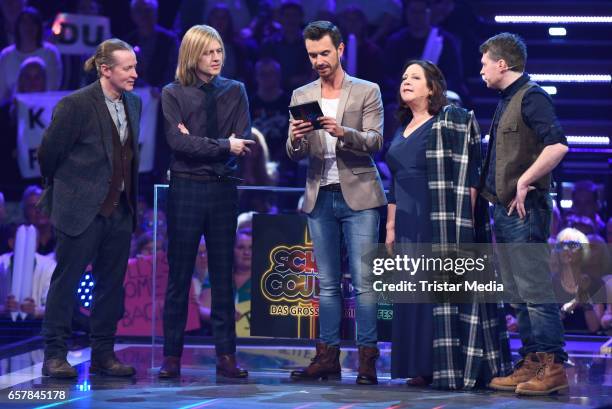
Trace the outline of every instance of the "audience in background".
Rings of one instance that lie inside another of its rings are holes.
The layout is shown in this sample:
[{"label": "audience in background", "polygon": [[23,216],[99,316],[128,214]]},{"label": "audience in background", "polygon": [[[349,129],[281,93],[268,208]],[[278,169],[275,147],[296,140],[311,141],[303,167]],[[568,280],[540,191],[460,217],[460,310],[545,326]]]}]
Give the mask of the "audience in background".
[{"label": "audience in background", "polygon": [[279,177],[278,184],[282,186],[294,186],[294,180],[297,167],[295,163],[289,160],[285,152],[284,145],[288,130],[288,115],[287,110],[290,100],[288,93],[283,90],[281,86],[282,73],[280,64],[272,58],[262,58],[255,65],[256,92],[250,93],[250,105],[252,126],[260,131],[265,137],[269,150],[269,160],[277,164]]},{"label": "audience in background", "polygon": [[136,30],[127,35],[125,40],[134,47],[137,54],[138,62],[137,69],[138,73],[137,86],[152,86],[156,96],[158,96],[162,87],[174,79],[178,53],[178,40],[176,34],[158,25],[158,0],[131,0],[131,18],[134,23]]},{"label": "audience in background", "polygon": [[[23,274],[23,272],[17,272],[13,271],[14,261],[13,253],[14,255],[17,230],[17,225],[13,224],[9,226],[9,233],[8,244],[10,252],[0,255],[0,303],[0,318],[5,320],[9,319],[13,320],[30,321],[34,320],[41,321],[44,315],[47,294],[52,276],[56,263],[52,257],[42,255],[37,252],[34,255],[34,261],[32,275],[31,295],[20,300],[17,300],[12,292],[12,284],[15,274]],[[10,313],[16,313],[18,312],[24,313],[25,317],[12,317]]]},{"label": "audience in background", "polygon": [[551,263],[553,270],[553,287],[561,302],[561,315],[566,332],[595,333],[599,331],[601,326],[600,322],[604,311],[604,304],[594,303],[602,293],[605,297],[606,286],[601,277],[586,269],[586,263],[590,256],[591,251],[588,238],[581,232],[572,228],[565,228],[558,235]]},{"label": "audience in background", "polygon": [[[384,66],[381,62],[385,60],[382,49],[373,40],[369,38],[368,29],[368,18],[363,9],[355,6],[347,6],[338,14],[339,22],[339,26],[344,36],[346,42],[346,46],[344,55],[345,65],[349,74],[353,76],[373,82],[378,82],[383,78],[385,73]],[[352,48],[351,43],[351,35],[353,35],[357,43],[356,50],[356,71],[352,69],[351,64],[347,62],[353,59],[351,55]]]},{"label": "audience in background", "polygon": [[295,89],[307,83],[311,77],[313,72],[307,55],[304,51],[303,46],[302,30],[304,23],[304,12],[301,3],[293,0],[289,0],[281,4],[278,11],[278,19],[282,27],[282,33],[274,38],[267,41],[261,46],[261,57],[269,57],[279,62],[282,68],[282,85],[284,90],[290,90]]},{"label": "audience in background", "polygon": [[605,235],[605,224],[598,213],[600,210],[600,206],[598,190],[597,186],[591,180],[581,180],[583,181],[576,182],[572,191],[572,206],[569,212],[575,215],[589,218],[593,222],[594,233]]},{"label": "audience in background", "polygon": [[7,47],[15,42],[15,36],[16,22],[18,17],[25,7],[26,5],[26,0],[0,0],[0,49]]},{"label": "audience in background", "polygon": [[[401,22],[402,6],[400,0],[336,0],[336,13],[340,15],[349,8],[356,7],[364,11],[368,18],[368,30],[372,33],[371,37],[372,41],[376,43],[381,42],[388,37],[388,35],[399,27]],[[346,32],[342,33],[346,36]]]},{"label": "audience in background", "polygon": [[37,252],[44,255],[50,254],[55,251],[56,239],[54,229],[47,214],[39,209],[37,205],[43,193],[41,187],[36,185],[30,185],[24,192],[22,199],[22,204],[24,215],[25,224],[35,226],[37,231]]},{"label": "audience in background", "polygon": [[36,56],[42,59],[46,68],[46,90],[59,90],[62,77],[62,66],[59,52],[54,45],[43,41],[43,22],[37,10],[32,8],[26,8],[20,13],[15,25],[15,44],[4,48],[0,54],[0,104],[4,104],[10,101],[13,97],[18,80],[19,70],[23,61],[29,57]]},{"label": "audience in background", "polygon": [[404,0],[404,15],[406,26],[390,36],[385,43],[385,57],[386,77],[384,86],[386,100],[394,98],[403,65],[410,59],[422,59],[431,61],[437,65],[444,74],[447,84],[447,88],[456,92],[465,100],[467,93],[464,83],[463,68],[456,39],[450,34],[432,25],[431,18],[431,9],[427,0]]},{"label": "audience in background", "polygon": [[207,24],[216,29],[223,39],[224,51],[224,59],[222,76],[240,81],[244,83],[247,89],[251,89],[253,81],[252,76],[253,69],[252,62],[255,58],[256,50],[256,46],[239,37],[236,31],[234,24],[235,17],[229,8],[223,3],[211,8],[207,18]]}]

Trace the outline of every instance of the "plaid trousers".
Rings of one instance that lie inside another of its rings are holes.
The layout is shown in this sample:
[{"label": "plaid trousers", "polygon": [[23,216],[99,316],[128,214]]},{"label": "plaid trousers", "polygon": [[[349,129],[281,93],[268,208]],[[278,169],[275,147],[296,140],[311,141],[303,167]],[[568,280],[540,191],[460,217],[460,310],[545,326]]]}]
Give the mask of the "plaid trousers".
[{"label": "plaid trousers", "polygon": [[173,176],[170,182],[167,210],[169,275],[164,307],[164,356],[181,356],[183,347],[191,281],[201,235],[205,237],[207,248],[212,297],[211,304],[211,320],[217,356],[235,353],[236,334],[235,329],[235,314],[233,280],[233,250],[236,232],[238,203],[237,189],[235,183],[221,182],[202,182]]}]

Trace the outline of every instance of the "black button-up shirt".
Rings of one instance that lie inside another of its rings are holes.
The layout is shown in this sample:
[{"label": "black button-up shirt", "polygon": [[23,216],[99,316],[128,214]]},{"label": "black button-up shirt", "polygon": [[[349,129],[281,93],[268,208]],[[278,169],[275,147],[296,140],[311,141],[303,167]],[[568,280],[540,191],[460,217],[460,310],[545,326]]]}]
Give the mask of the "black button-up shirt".
[{"label": "black button-up shirt", "polygon": [[[567,146],[567,140],[556,116],[551,97],[539,86],[533,86],[524,95],[521,106],[522,119],[528,127],[532,129],[545,146],[561,143]],[[489,140],[489,148],[488,163],[485,163],[485,169],[488,169],[485,185],[486,190],[494,196],[496,191],[495,178],[496,156],[495,137],[499,122],[509,102],[519,89],[529,81],[529,76],[525,73],[513,83],[499,93],[501,98],[497,106],[491,129]]]},{"label": "black button-up shirt", "polygon": [[[193,86],[183,86],[177,81],[166,85],[163,89],[161,98],[163,113],[166,139],[172,152],[170,167],[171,172],[199,175],[224,176],[229,175],[236,169],[237,158],[230,154],[229,136],[234,133],[236,138],[251,139],[249,108],[247,96],[244,85],[237,81],[217,76],[210,83],[214,89],[217,108],[217,134],[212,137],[207,136],[206,99],[207,95],[201,87],[205,84],[200,80]],[[189,130],[189,135],[182,134],[177,126],[180,122]]]}]

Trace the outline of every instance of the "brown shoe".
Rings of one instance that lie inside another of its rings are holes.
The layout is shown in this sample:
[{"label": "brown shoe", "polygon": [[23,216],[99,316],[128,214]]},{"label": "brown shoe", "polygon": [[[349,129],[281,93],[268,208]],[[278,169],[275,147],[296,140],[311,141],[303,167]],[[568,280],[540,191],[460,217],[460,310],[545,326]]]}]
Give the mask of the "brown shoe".
[{"label": "brown shoe", "polygon": [[158,375],[159,378],[176,378],[180,376],[180,362],[181,358],[172,356],[165,356]]},{"label": "brown shoe", "polygon": [[223,355],[217,356],[216,372],[217,376],[221,376],[229,378],[246,378],[248,375],[248,371],[237,366],[235,354],[227,354]]},{"label": "brown shoe", "polygon": [[536,354],[534,353],[529,353],[526,357],[518,362],[515,367],[513,373],[508,376],[502,377],[494,377],[489,384],[489,388],[501,391],[515,391],[518,384],[532,379],[536,374],[541,365]]},{"label": "brown shoe", "polygon": [[569,386],[567,376],[563,363],[556,363],[554,354],[541,352],[537,352],[538,359],[542,364],[538,370],[536,375],[531,380],[518,384],[516,388],[516,393],[520,395],[536,396],[539,395],[547,395],[556,392],[563,393],[569,390]]},{"label": "brown shoe", "polygon": [[89,370],[90,374],[96,374],[108,376],[123,377],[127,377],[135,375],[136,372],[134,367],[121,363],[113,352],[100,355],[92,354],[92,356]]},{"label": "brown shoe", "polygon": [[316,343],[316,354],[308,367],[291,372],[291,379],[296,380],[316,380],[320,379],[324,380],[341,378],[341,370],[339,358],[340,350],[338,346],[329,346],[323,343]]},{"label": "brown shoe", "polygon": [[45,359],[42,368],[42,376],[49,376],[55,378],[72,378],[77,377],[77,372],[75,368],[69,364],[65,358],[53,358],[49,359]]},{"label": "brown shoe", "polygon": [[358,348],[359,352],[359,362],[358,375],[356,379],[356,384],[367,385],[378,384],[376,368],[376,362],[379,356],[379,351],[377,347],[367,347],[361,346]]}]

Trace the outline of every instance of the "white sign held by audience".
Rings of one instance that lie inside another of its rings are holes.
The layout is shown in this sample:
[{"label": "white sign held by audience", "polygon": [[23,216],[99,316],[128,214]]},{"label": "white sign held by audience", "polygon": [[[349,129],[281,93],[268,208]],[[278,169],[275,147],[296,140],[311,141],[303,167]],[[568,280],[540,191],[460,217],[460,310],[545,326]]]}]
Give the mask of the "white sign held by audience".
[{"label": "white sign held by audience", "polygon": [[[70,91],[51,92],[20,94],[16,95],[18,116],[17,151],[19,169],[23,178],[33,178],[40,177],[40,170],[36,154],[44,133],[51,120],[53,110],[60,99],[72,92]],[[159,99],[151,96],[150,88],[140,88],[133,91],[142,98],[142,110],[139,139],[140,161],[139,172],[149,172],[153,170],[155,150],[155,139]]]},{"label": "white sign held by audience", "polygon": [[53,34],[55,35],[57,47],[62,54],[69,55],[92,55],[98,45],[105,40],[111,38],[109,17],[62,13],[58,13],[52,27]]}]

